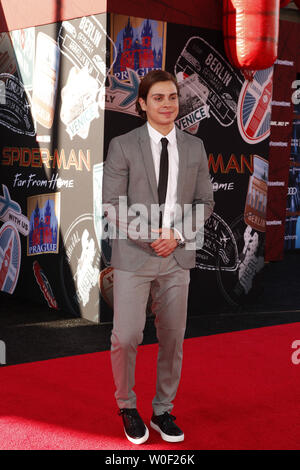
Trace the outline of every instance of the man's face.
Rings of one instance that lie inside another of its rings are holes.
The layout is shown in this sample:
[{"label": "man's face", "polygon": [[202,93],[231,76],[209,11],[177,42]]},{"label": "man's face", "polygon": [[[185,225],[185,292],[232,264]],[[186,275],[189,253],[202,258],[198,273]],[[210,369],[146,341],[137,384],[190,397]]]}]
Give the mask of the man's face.
[{"label": "man's face", "polygon": [[175,120],[178,114],[179,109],[177,89],[175,85],[172,81],[166,81],[153,84],[149,90],[146,101],[141,98],[139,100],[142,110],[146,112],[148,121],[150,125],[159,131],[161,130],[172,129]]}]

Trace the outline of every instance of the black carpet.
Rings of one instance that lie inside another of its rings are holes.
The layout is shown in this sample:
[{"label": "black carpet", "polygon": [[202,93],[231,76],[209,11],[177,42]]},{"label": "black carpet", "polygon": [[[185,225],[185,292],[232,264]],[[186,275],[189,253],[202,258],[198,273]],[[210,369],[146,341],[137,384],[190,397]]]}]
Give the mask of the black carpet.
[{"label": "black carpet", "polygon": [[[66,356],[90,353],[110,349],[111,323],[98,325],[80,318],[75,318],[65,312],[58,311],[4,294],[0,292],[0,340],[4,341],[6,346],[6,365],[31,362]],[[249,298],[245,304],[237,310],[228,308],[217,314],[194,313],[188,317],[186,338],[202,336],[300,321],[300,251],[286,253],[283,261],[275,262],[266,264],[261,274],[261,288],[259,292]],[[153,318],[148,318],[146,325],[143,344],[148,344],[156,342],[155,328]]]}]

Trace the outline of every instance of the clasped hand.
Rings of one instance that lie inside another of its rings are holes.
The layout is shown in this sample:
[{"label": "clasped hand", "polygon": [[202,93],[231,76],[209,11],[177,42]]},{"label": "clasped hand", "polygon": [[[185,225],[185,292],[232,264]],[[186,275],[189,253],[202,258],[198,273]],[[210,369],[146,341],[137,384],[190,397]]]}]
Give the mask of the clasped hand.
[{"label": "clasped hand", "polygon": [[150,245],[158,256],[166,257],[170,255],[175,249],[177,246],[177,240],[174,233],[173,229],[165,228],[164,227],[157,230],[153,229],[152,231],[160,234],[159,238],[154,241]]}]

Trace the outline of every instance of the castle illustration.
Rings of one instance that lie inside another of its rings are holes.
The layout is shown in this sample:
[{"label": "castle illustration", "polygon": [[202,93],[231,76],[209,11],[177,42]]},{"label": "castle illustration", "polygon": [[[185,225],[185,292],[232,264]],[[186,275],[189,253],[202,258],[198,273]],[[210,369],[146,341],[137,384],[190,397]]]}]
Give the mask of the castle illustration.
[{"label": "castle illustration", "polygon": [[[33,216],[33,222],[31,219],[31,223],[29,235],[29,246],[35,246],[40,245],[45,243],[50,244],[57,244],[57,226],[51,226],[51,220],[52,212],[49,200],[48,200],[44,211],[40,210],[39,206],[37,201],[35,210]],[[54,216],[56,218],[55,213]]]},{"label": "castle illustration", "polygon": [[145,20],[144,21],[140,37],[134,37],[134,31],[129,19],[123,31],[123,45],[119,44],[118,52],[114,66],[114,74],[124,71],[128,68],[133,70],[144,69],[156,69],[162,67],[162,51],[161,47],[157,52],[152,46],[152,42],[153,34],[151,25],[149,19]]}]

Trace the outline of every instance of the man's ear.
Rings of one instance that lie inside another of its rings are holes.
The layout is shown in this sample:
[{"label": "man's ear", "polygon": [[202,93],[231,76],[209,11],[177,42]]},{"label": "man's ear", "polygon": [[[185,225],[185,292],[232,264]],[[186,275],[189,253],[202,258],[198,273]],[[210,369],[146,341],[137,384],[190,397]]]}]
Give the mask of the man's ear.
[{"label": "man's ear", "polygon": [[147,107],[145,102],[143,98],[139,98],[139,103],[141,107],[142,110],[145,111],[147,110]]}]

